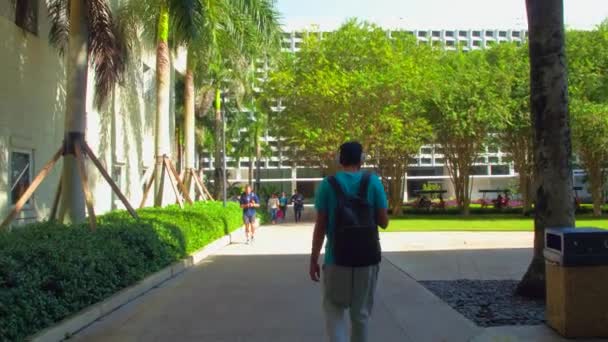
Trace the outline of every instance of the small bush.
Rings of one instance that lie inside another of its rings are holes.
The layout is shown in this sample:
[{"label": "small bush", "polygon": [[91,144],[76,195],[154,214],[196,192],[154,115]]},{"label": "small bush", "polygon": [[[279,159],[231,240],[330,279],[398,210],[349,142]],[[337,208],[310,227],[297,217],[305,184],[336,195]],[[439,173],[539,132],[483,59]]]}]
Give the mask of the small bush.
[{"label": "small bush", "polygon": [[200,202],[182,209],[175,206],[137,210],[142,220],[133,220],[126,211],[113,212],[99,217],[97,230],[93,233],[86,224],[68,226],[51,222],[33,224],[0,235],[0,341],[11,341],[20,340],[63,319],[72,314],[107,297],[203,247],[212,241],[242,226],[241,210],[236,203],[229,203],[226,209],[219,202]]}]

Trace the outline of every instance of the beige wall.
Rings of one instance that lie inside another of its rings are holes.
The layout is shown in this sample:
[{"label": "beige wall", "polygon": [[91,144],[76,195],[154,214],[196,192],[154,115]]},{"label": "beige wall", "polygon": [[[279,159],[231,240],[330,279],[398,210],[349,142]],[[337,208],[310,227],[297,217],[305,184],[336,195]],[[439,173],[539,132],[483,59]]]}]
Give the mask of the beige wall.
[{"label": "beige wall", "polygon": [[[10,186],[9,182],[10,152],[15,149],[32,151],[34,160],[33,177],[60,147],[63,136],[65,89],[65,71],[62,61],[55,50],[49,46],[45,2],[40,0],[38,36],[23,32],[14,24],[11,9],[4,1],[0,1],[0,29],[4,36],[0,51],[0,100],[0,180],[0,220],[4,219],[10,208]],[[154,54],[137,45],[132,53],[124,86],[116,88],[112,97],[100,112],[92,106],[92,95],[88,98],[87,119],[87,141],[111,175],[116,176],[115,168],[121,168],[119,184],[133,206],[138,206],[142,196],[142,178],[145,167],[152,167],[154,163],[154,140],[153,136],[155,99],[154,84]],[[48,216],[59,177],[61,166],[61,161],[34,194],[34,206],[21,214],[21,223],[26,216],[41,220]],[[94,197],[96,212],[101,213],[116,208],[123,208],[111,190],[91,163],[87,163],[90,185]],[[166,203],[174,203],[171,186],[166,182]],[[88,89],[93,89],[93,77],[90,73]],[[175,114],[172,109],[170,122],[174,122]],[[153,196],[146,202],[151,205]],[[147,67],[144,73],[144,63]]]}]

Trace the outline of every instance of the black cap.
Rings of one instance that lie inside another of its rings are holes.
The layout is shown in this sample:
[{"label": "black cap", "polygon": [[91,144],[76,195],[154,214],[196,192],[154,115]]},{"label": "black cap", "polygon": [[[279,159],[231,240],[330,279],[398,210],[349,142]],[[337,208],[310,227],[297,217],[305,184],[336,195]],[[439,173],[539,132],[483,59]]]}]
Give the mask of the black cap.
[{"label": "black cap", "polygon": [[363,149],[361,144],[355,141],[350,141],[352,142],[347,142],[341,145],[340,148],[339,161],[342,166],[353,166],[358,165],[362,163],[362,159]]}]

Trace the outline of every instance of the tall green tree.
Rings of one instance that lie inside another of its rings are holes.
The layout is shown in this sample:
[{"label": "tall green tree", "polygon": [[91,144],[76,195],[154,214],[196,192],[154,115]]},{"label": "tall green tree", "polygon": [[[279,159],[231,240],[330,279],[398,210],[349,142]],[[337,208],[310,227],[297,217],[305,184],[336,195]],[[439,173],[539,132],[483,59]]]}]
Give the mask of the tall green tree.
[{"label": "tall green tree", "polygon": [[454,187],[456,199],[459,208],[464,215],[469,215],[473,177],[472,176],[474,163],[488,140],[488,135],[497,129],[500,122],[501,107],[498,100],[500,97],[497,92],[501,90],[494,86],[494,76],[485,55],[486,51],[472,51],[465,54],[451,51],[446,51],[440,61],[440,65],[435,70],[435,74],[432,79],[436,90],[431,101],[429,113],[429,120],[435,133],[436,141],[440,146],[445,158],[448,171]]},{"label": "tall green tree", "polygon": [[162,0],[152,0],[146,1],[130,0],[121,8],[120,19],[122,29],[127,32],[131,40],[143,38],[154,46],[156,51],[156,109],[154,134],[155,138],[155,176],[154,185],[155,189],[154,206],[161,206],[163,201],[162,168],[163,156],[170,156],[171,152],[170,145],[170,132],[169,128],[170,108],[171,61],[169,41],[171,37],[176,44],[197,34],[202,24],[201,17],[203,13],[203,8],[200,1]]},{"label": "tall green tree", "polygon": [[429,98],[431,87],[424,86],[427,77],[421,66],[432,59],[432,52],[428,47],[418,46],[412,37],[404,36],[391,40],[382,29],[374,25],[353,20],[346,23],[337,31],[321,40],[317,33],[310,33],[295,56],[286,55],[277,65],[264,92],[269,99],[280,99],[286,108],[271,121],[290,147],[289,157],[301,165],[323,166],[328,174],[336,169],[335,157],[339,145],[348,140],[359,140],[368,152],[367,163],[378,168],[391,193],[391,207],[397,211],[403,201],[402,187],[409,156],[415,154],[423,143],[431,138],[430,127],[423,116],[425,99]]},{"label": "tall green tree", "polygon": [[518,185],[523,204],[523,214],[527,215],[531,211],[533,199],[532,187],[533,167],[533,134],[530,110],[529,62],[527,45],[519,45],[515,43],[499,44],[487,51],[487,57],[491,66],[494,79],[494,86],[498,87],[499,103],[501,110],[498,124],[499,128],[494,133],[495,139],[503,152],[507,152],[519,177]]},{"label": "tall green tree", "polygon": [[545,297],[545,262],[543,254],[545,227],[574,227],[574,202],[572,178],[572,152],[568,98],[567,74],[565,48],[563,0],[526,0],[528,17],[531,94],[531,103],[534,133],[534,168],[536,197],[535,216],[534,254],[529,268],[518,286],[517,292],[521,295],[533,297]]},{"label": "tall green tree", "polygon": [[[113,89],[114,85],[121,81],[125,68],[128,48],[124,41],[122,32],[117,28],[109,1],[105,0],[49,0],[47,4],[51,26],[49,34],[50,43],[55,46],[66,59],[67,72],[66,91],[66,106],[64,132],[64,142],[69,153],[75,144],[83,140],[87,127],[86,114],[87,95],[87,81],[90,67],[94,69],[95,85],[94,99],[97,107],[101,108]],[[85,218],[85,204],[83,191],[78,174],[78,164],[72,153],[64,154],[61,187],[61,210],[60,217],[72,222],[82,222]]]},{"label": "tall green tree", "polygon": [[572,128],[573,146],[581,162],[581,166],[585,169],[589,183],[589,188],[592,198],[594,216],[601,216],[601,207],[605,200],[604,195],[606,175],[604,171],[608,162],[607,138],[608,134],[606,123],[608,119],[608,20],[591,31],[569,31],[566,35],[566,50],[569,61],[569,80],[571,99],[570,110],[572,114]]}]

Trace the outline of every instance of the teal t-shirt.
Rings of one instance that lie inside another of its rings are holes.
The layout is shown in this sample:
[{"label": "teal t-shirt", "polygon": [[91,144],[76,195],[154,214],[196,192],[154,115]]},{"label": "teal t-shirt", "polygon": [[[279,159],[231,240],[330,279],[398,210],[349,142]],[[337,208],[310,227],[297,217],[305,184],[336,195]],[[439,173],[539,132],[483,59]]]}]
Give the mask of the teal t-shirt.
[{"label": "teal t-shirt", "polygon": [[[335,209],[337,205],[337,199],[334,190],[331,186],[326,177],[321,183],[317,190],[315,197],[315,207],[318,212],[328,214],[329,221],[326,230],[326,234],[327,242],[325,246],[325,253],[324,264],[333,264],[334,260],[332,246],[333,233],[335,225]],[[386,209],[388,205],[384,188],[378,176],[371,174],[367,193],[368,201],[374,208],[374,210],[381,209]],[[358,192],[363,171],[353,172],[347,172],[341,171],[336,174],[336,179],[346,193],[353,195]]]}]

